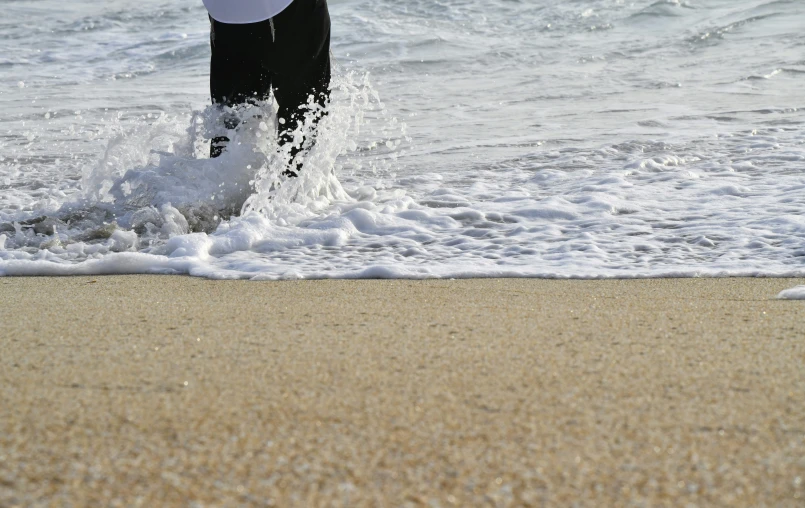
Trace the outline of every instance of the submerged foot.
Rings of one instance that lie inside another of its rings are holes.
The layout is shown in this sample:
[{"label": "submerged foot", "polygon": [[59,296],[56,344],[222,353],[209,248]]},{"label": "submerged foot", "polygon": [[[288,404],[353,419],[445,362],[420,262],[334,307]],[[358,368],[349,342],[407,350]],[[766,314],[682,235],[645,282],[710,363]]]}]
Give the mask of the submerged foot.
[{"label": "submerged foot", "polygon": [[229,138],[222,136],[212,138],[210,149],[210,158],[216,158],[220,156],[225,150],[228,142],[229,142]]}]

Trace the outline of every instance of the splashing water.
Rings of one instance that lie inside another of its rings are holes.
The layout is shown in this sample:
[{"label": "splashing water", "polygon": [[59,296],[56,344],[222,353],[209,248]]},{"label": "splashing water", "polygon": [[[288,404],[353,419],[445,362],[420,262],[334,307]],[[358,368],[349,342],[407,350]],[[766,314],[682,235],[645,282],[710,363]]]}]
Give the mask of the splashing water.
[{"label": "splashing water", "polygon": [[[302,160],[290,161],[290,145],[280,146],[277,139],[277,108],[273,98],[259,104],[224,110],[212,106],[185,116],[157,115],[151,123],[113,136],[99,162],[83,171],[80,198],[57,206],[50,201],[46,214],[0,225],[3,252],[12,253],[15,260],[53,261],[52,273],[83,273],[82,263],[113,253],[132,252],[156,256],[208,258],[210,249],[218,255],[248,248],[274,226],[289,227],[324,211],[335,202],[355,202],[336,176],[344,171],[382,179],[394,157],[388,157],[405,137],[405,126],[390,118],[366,74],[336,72],[332,86],[332,100],[314,132],[312,119],[320,113],[310,99],[304,121],[293,135],[296,141],[312,137],[316,141],[298,155]],[[227,133],[231,140],[224,155],[208,160],[209,140],[220,126],[222,115],[237,115],[238,127]],[[379,126],[368,130],[381,136],[382,143],[360,148],[356,143],[368,116],[375,118]],[[297,178],[282,176],[283,169],[298,162],[304,167]],[[113,266],[128,260],[111,257],[100,264]],[[159,263],[145,271],[166,272]],[[375,193],[374,189],[361,188],[355,194]],[[259,231],[253,239],[243,239],[253,231]],[[376,155],[381,145],[386,155]],[[109,271],[127,270],[120,266]]]},{"label": "splashing water", "polygon": [[[336,176],[346,170],[338,157],[359,150],[354,140],[359,138],[367,110],[374,109],[381,112],[381,118],[389,123],[383,126],[386,131],[393,127],[394,120],[389,120],[378,94],[372,87],[367,74],[360,78],[354,74],[349,74],[343,79],[335,79],[334,98],[314,135],[315,142],[310,150],[303,152],[305,171],[301,171],[298,178],[283,179],[275,168],[289,164],[290,145],[280,148],[275,147],[276,140],[273,136],[263,137],[270,144],[267,153],[272,153],[272,158],[260,167],[253,182],[255,191],[245,202],[243,208],[244,215],[258,213],[270,219],[284,218],[285,223],[294,215],[302,217],[323,210],[334,201],[350,201],[349,197]],[[311,98],[304,129],[310,130],[310,119],[316,112]],[[299,129],[295,134],[297,141],[304,138],[306,133]],[[377,175],[378,166],[374,163],[370,168],[373,175]],[[398,135],[405,137],[405,126],[401,125]],[[390,140],[388,148],[393,150],[396,146]],[[352,171],[362,170],[359,164]],[[258,136],[267,129],[261,127]],[[367,149],[375,149],[376,145]]]},{"label": "splashing water", "polygon": [[207,142],[220,122],[212,108],[191,112],[207,99],[208,30],[204,9],[197,0],[181,0],[169,10],[158,0],[144,0],[123,10],[111,4],[76,5],[45,0],[9,3],[9,19],[36,19],[38,28],[11,22],[0,39],[6,50],[0,64],[0,274],[181,273],[220,278],[433,277],[805,276],[805,176],[805,93],[801,2],[741,1],[512,2],[502,0],[404,3],[387,0],[348,0],[332,3],[334,53],[342,60],[335,77],[333,98],[298,179],[280,177],[289,155],[276,144],[276,115],[273,103],[226,113],[242,119],[227,153],[218,160],[206,159]]}]

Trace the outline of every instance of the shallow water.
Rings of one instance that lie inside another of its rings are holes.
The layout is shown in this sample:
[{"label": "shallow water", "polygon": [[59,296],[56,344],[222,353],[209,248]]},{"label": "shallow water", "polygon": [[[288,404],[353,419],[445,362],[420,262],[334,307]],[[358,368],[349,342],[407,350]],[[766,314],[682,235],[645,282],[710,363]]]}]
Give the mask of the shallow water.
[{"label": "shallow water", "polygon": [[207,106],[208,26],[200,0],[79,2],[8,0],[0,37],[0,274],[182,273],[215,278],[436,277],[532,276],[547,277],[614,277],[805,274],[805,4],[799,1],[644,1],[580,0],[569,2],[494,0],[332,0],[333,50],[336,61],[333,100],[301,178],[287,182],[278,176],[285,164],[275,142],[273,104],[239,113],[247,119],[226,156],[210,162],[203,154],[217,113]]}]

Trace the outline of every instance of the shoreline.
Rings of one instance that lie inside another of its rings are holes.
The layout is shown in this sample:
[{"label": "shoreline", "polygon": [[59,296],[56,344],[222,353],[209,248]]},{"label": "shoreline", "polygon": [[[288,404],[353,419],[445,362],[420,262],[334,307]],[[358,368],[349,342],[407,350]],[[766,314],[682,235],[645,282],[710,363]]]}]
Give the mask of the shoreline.
[{"label": "shoreline", "polygon": [[780,291],[805,283],[793,278],[346,280],[261,282],[136,275],[0,278],[0,408],[0,504],[186,504],[365,505],[466,505],[671,504],[801,506],[805,496],[805,329],[801,302],[774,299]]}]

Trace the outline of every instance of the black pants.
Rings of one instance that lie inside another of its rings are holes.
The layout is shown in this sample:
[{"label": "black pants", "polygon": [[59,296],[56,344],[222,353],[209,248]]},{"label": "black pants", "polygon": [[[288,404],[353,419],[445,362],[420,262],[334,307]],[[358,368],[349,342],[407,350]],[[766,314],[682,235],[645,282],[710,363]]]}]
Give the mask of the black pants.
[{"label": "black pants", "polygon": [[[212,53],[210,79],[211,98],[214,104],[232,106],[267,99],[272,88],[279,107],[278,116],[280,120],[279,139],[281,144],[293,142],[292,135],[304,117],[305,110],[299,108],[308,104],[311,94],[316,103],[324,107],[329,97],[329,87],[331,76],[329,48],[330,44],[330,19],[326,0],[295,0],[285,10],[270,20],[251,24],[228,24],[211,20],[211,39]],[[222,153],[228,138],[218,137],[213,140],[210,156],[215,158]],[[303,149],[302,145],[290,147],[292,159]],[[287,169],[286,174],[296,176],[295,170]],[[235,128],[231,123],[226,128]]]}]

